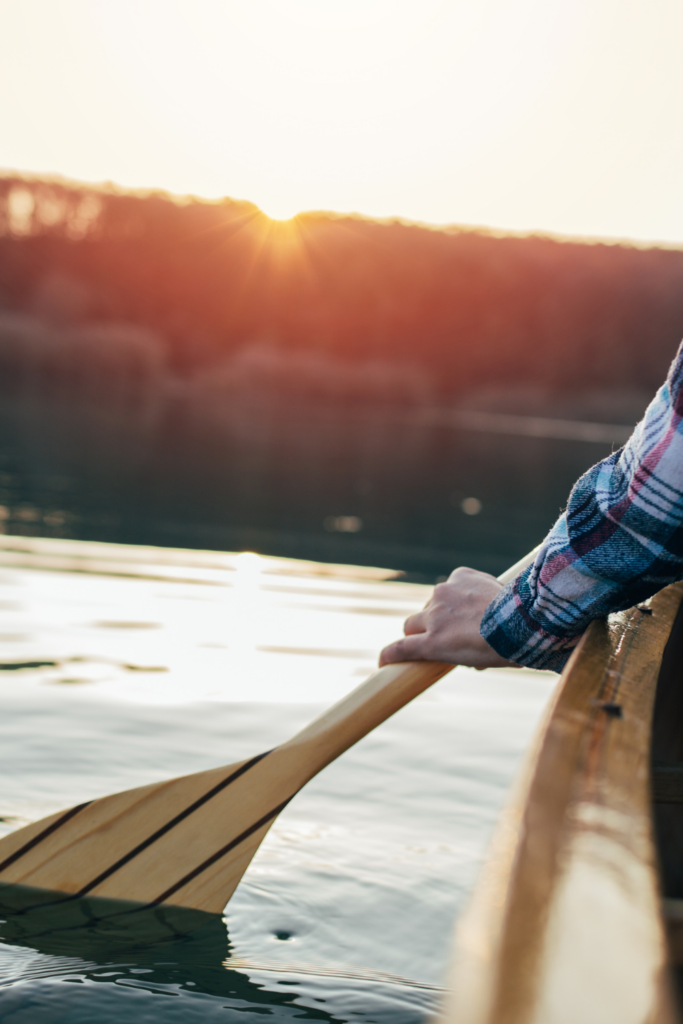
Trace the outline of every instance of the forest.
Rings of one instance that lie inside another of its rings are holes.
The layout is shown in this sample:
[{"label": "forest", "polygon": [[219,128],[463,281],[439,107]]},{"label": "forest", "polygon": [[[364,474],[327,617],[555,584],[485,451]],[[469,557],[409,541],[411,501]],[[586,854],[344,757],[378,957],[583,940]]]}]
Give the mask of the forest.
[{"label": "forest", "polygon": [[[311,212],[284,223],[270,220],[252,204],[226,199],[219,202],[15,177],[0,178],[0,531],[117,541],[251,550],[322,560],[387,566],[434,580],[462,563],[498,572],[538,541],[554,520],[577,476],[622,441],[661,382],[683,332],[683,251],[423,226]],[[590,435],[563,441],[547,426],[575,419]],[[534,429],[517,430],[521,413]]]},{"label": "forest", "polygon": [[460,228],[438,229],[407,223],[311,212],[287,222],[272,221],[249,203],[226,199],[215,202],[5,175],[0,181],[0,372],[3,390],[77,388],[142,391],[161,375],[183,385],[229,393],[268,387],[313,398],[340,395],[362,401],[457,402],[479,388],[512,389],[533,385],[549,396],[634,389],[651,393],[661,381],[683,333],[683,252],[672,249],[506,235]]}]

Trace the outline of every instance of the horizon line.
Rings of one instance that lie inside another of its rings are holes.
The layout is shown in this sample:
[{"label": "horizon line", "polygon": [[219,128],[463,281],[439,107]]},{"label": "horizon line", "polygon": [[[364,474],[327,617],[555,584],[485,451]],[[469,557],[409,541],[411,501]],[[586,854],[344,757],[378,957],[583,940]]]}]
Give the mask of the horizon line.
[{"label": "horizon line", "polygon": [[467,232],[502,238],[535,238],[573,244],[618,246],[642,249],[659,249],[683,252],[683,239],[676,241],[615,235],[575,234],[543,228],[516,229],[471,222],[433,222],[398,214],[379,216],[352,210],[345,211],[320,208],[302,210],[288,218],[271,217],[253,200],[227,195],[205,195],[189,192],[175,192],[161,186],[126,186],[111,180],[92,180],[75,178],[60,172],[38,172],[0,166],[0,180],[17,179],[32,182],[53,183],[67,187],[86,188],[105,193],[122,193],[142,198],[161,195],[177,203],[195,202],[216,205],[226,202],[252,207],[259,214],[274,223],[286,224],[299,218],[319,216],[334,219],[353,219],[383,224],[398,224],[443,233]]}]

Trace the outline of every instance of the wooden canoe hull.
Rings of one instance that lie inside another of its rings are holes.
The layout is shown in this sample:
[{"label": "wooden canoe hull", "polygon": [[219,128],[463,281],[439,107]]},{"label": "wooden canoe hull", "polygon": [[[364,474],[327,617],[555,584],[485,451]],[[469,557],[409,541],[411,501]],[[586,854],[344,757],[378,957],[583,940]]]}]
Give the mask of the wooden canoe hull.
[{"label": "wooden canoe hull", "polygon": [[[679,1019],[671,989],[670,956],[661,904],[661,884],[652,809],[650,760],[653,726],[666,725],[673,736],[667,758],[683,762],[676,745],[683,729],[675,698],[682,688],[662,683],[661,692],[670,691],[667,707],[660,703],[654,715],[660,669],[679,664],[675,626],[683,594],[683,585],[676,583],[642,605],[592,624],[565,669],[501,820],[491,853],[470,905],[458,929],[448,997],[439,1021],[446,1024],[672,1024]],[[659,833],[669,844],[670,873],[683,883],[683,806],[681,802],[673,813],[665,811]]]}]

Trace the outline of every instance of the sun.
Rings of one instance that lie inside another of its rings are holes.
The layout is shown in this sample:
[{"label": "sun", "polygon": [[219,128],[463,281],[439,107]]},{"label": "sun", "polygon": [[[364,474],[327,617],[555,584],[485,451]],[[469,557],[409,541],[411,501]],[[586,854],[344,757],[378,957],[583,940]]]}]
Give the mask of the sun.
[{"label": "sun", "polygon": [[286,222],[291,220],[303,211],[285,198],[274,197],[266,202],[258,202],[259,209],[271,220],[278,222]]}]

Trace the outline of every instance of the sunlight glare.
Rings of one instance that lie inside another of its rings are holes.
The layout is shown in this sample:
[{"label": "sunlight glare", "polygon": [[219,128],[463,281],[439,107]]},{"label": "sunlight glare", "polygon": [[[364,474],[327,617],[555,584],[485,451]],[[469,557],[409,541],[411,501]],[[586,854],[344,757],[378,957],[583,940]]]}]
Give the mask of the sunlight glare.
[{"label": "sunlight glare", "polygon": [[683,197],[678,178],[683,148],[683,76],[679,73],[683,7],[679,0],[632,0],[372,0],[116,0],[34,0],[21,4],[0,1],[0,96],[0,167],[214,198],[226,196],[255,202],[273,221],[287,221],[301,211],[325,210],[428,221],[657,239],[683,239]]},{"label": "sunlight glare", "polygon": [[291,221],[302,211],[291,202],[284,198],[280,201],[275,195],[266,202],[257,204],[262,212],[269,220],[280,223],[285,223]]},{"label": "sunlight glare", "polygon": [[261,558],[258,554],[248,551],[244,551],[234,557],[235,567],[239,575],[240,580],[252,579],[260,573],[261,569]]}]

